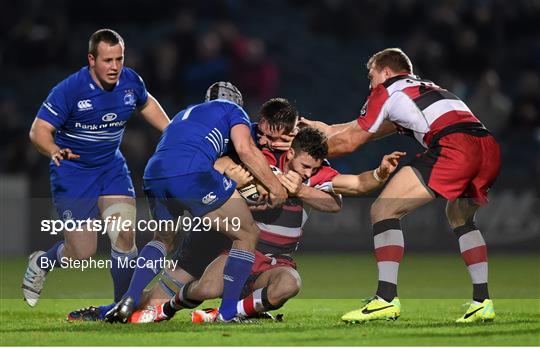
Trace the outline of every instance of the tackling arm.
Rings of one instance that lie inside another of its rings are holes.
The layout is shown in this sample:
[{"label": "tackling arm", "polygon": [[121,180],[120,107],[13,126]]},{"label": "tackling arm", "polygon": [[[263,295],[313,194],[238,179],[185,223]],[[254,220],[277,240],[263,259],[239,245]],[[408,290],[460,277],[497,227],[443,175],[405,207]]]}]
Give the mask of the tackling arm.
[{"label": "tackling arm", "polygon": [[368,141],[372,138],[373,134],[366,131],[361,128],[356,121],[348,123],[349,126],[329,137],[328,142],[328,158],[336,157],[348,154],[353,152],[360,146]]},{"label": "tackling arm", "polygon": [[218,158],[214,164],[214,169],[228,177],[233,180],[237,183],[237,188],[241,188],[244,187],[253,181],[253,178],[250,173],[246,170],[239,164],[235,163],[229,156],[224,156],[219,158]]},{"label": "tackling arm", "polygon": [[264,184],[275,197],[271,197],[273,205],[280,204],[287,199],[287,193],[277,178],[272,172],[262,152],[256,146],[252,138],[250,130],[245,124],[238,124],[231,128],[231,140],[240,159],[247,167],[250,173],[256,178]]}]

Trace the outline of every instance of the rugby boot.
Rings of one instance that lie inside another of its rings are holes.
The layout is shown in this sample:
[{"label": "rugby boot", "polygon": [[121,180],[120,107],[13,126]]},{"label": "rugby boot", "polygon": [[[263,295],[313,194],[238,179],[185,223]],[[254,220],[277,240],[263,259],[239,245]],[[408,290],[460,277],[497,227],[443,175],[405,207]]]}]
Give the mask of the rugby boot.
[{"label": "rugby boot", "polygon": [[196,310],[191,313],[192,323],[214,323],[218,322],[223,323],[251,323],[254,322],[247,318],[236,316],[229,320],[224,320],[219,312],[218,308],[207,308],[200,310]]},{"label": "rugby boot", "polygon": [[21,287],[23,291],[23,295],[26,302],[31,308],[36,306],[43,288],[47,272],[38,267],[37,260],[46,252],[42,251],[36,251],[29,256],[29,262],[22,283]]},{"label": "rugby boot", "polygon": [[103,320],[110,323],[116,323],[118,322],[123,324],[127,323],[135,308],[133,297],[128,296],[121,299],[111,310],[107,312]]},{"label": "rugby boot", "polygon": [[388,302],[383,299],[376,296],[366,301],[367,303],[361,308],[347,313],[341,317],[341,320],[351,323],[364,322],[374,320],[396,320],[400,315],[401,304],[398,298],[396,297],[390,302]]},{"label": "rugby boot", "polygon": [[156,306],[148,306],[144,309],[134,311],[132,315],[131,315],[129,319],[129,323],[138,323],[136,324],[144,323],[159,322],[172,319],[163,313],[163,304]]},{"label": "rugby boot", "polygon": [[196,310],[192,312],[191,313],[191,319],[192,323],[197,323],[214,322],[216,321],[219,314],[218,308],[205,308],[207,309]]},{"label": "rugby boot", "polygon": [[456,320],[456,323],[469,323],[480,322],[493,321],[495,317],[493,302],[489,299],[485,299],[482,303],[475,302],[471,303],[465,314],[463,316]]},{"label": "rugby boot", "polygon": [[101,311],[99,307],[91,306],[89,307],[88,307],[77,310],[71,312],[67,315],[66,320],[71,322],[74,321],[101,321],[100,317]]}]

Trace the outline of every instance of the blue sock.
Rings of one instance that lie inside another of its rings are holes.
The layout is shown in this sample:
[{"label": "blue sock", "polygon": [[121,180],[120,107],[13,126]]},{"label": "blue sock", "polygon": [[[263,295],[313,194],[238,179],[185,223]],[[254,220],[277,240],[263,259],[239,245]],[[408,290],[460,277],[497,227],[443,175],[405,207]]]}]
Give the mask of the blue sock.
[{"label": "blue sock", "polygon": [[50,271],[52,267],[54,261],[54,267],[60,267],[60,262],[61,254],[64,245],[64,241],[60,241],[55,244],[38,259],[37,260],[37,264],[42,270],[46,271]]},{"label": "blue sock", "polygon": [[98,307],[100,311],[98,318],[100,320],[104,320],[106,313],[113,308],[116,304],[117,303],[113,303],[109,305],[100,306]]},{"label": "blue sock", "polygon": [[138,263],[142,263],[142,267],[137,267],[134,272],[128,289],[125,295],[133,298],[136,306],[139,304],[140,298],[143,290],[162,269],[157,261],[151,263],[157,267],[153,268],[146,267],[145,263],[150,260],[155,261],[166,257],[166,252],[165,245],[158,241],[151,241],[142,249],[139,255],[139,258],[144,258]]},{"label": "blue sock", "polygon": [[117,302],[119,301],[127,290],[134,272],[134,268],[130,267],[128,262],[136,258],[137,256],[137,250],[128,253],[124,253],[111,249],[111,258],[112,266],[110,270],[111,275],[113,280],[114,294],[114,301]]},{"label": "blue sock", "polygon": [[224,320],[231,320],[237,313],[237,303],[239,300],[245,283],[251,272],[255,257],[255,255],[251,252],[244,250],[232,248],[227,259],[223,273],[224,285],[221,304],[219,311]]}]

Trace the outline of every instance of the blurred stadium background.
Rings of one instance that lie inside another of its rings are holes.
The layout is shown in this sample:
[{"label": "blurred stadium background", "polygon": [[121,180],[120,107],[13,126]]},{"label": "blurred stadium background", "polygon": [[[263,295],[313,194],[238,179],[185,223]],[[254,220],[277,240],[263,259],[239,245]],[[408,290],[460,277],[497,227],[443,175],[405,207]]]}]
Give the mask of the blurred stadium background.
[{"label": "blurred stadium background", "polygon": [[[404,0],[376,1],[329,0],[321,1],[290,0],[260,1],[223,0],[193,1],[115,1],[21,0],[4,2],[0,17],[1,36],[0,51],[0,117],[1,121],[0,177],[2,192],[0,255],[22,256],[33,250],[49,246],[56,237],[40,233],[40,219],[56,218],[49,198],[48,161],[33,148],[27,134],[36,112],[51,88],[59,81],[86,64],[87,39],[97,28],[108,27],[117,30],[126,40],[126,65],[135,69],[144,79],[148,89],[160,102],[171,117],[188,104],[201,101],[208,85],[217,80],[229,80],[238,85],[247,100],[247,109],[255,120],[258,106],[270,97],[281,96],[293,101],[304,116],[332,123],[349,121],[356,117],[369,91],[365,63],[371,54],[386,47],[399,46],[411,57],[417,74],[434,81],[460,96],[501,142],[503,151],[503,170],[491,194],[491,205],[480,213],[478,219],[491,251],[538,252],[540,244],[540,54],[540,0],[446,0],[426,1]],[[317,252],[370,251],[373,246],[368,212],[372,197],[346,200],[344,210],[337,215],[314,214],[306,228],[302,251]],[[457,243],[444,219],[442,201],[404,218],[407,251],[457,251]],[[146,216],[141,180],[143,169],[160,135],[135,115],[128,124],[122,145],[140,201],[139,218]],[[394,136],[366,145],[353,155],[333,160],[334,166],[344,173],[354,173],[376,167],[382,155],[397,149],[408,151],[410,157],[421,149],[411,138]],[[101,251],[108,251],[108,241],[101,237]],[[139,246],[151,236],[138,233]],[[538,278],[538,257],[536,253],[533,274]]]}]

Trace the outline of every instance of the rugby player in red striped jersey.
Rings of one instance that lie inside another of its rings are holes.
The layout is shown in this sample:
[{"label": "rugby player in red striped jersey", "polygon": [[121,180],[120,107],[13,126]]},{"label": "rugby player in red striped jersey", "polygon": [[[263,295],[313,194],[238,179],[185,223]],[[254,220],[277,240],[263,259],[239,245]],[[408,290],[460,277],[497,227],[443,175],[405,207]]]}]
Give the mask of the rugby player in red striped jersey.
[{"label": "rugby player in red striped jersey", "polygon": [[[324,134],[310,127],[302,129],[294,138],[291,148],[287,152],[263,150],[269,164],[278,167],[285,174],[279,178],[291,196],[281,208],[252,212],[261,232],[256,249],[256,260],[245,288],[246,296],[238,302],[237,309],[241,317],[252,317],[258,314],[280,308],[289,299],[297,294],[302,284],[291,254],[296,250],[302,235],[302,228],[307,220],[309,207],[328,212],[338,212],[341,207],[341,199],[335,194],[360,195],[381,187],[384,180],[396,169],[399,159],[405,154],[398,151],[384,157],[375,175],[370,171],[356,175],[343,175],[331,168],[325,160],[327,150]],[[179,285],[170,272],[159,280],[178,293],[165,304],[155,305],[134,313],[131,322],[160,321],[170,319],[176,311],[185,308],[192,308],[205,300],[221,296],[224,261],[226,261],[226,252],[211,263],[206,269],[200,280]],[[204,250],[203,245],[223,245],[222,250],[226,251],[229,247],[209,235],[191,230],[188,242],[193,251]],[[217,309],[195,311],[192,316],[194,322],[214,322],[218,317]],[[163,292],[155,287],[151,292],[148,304],[162,303]]]},{"label": "rugby player in red striped jersey", "polygon": [[411,61],[403,51],[397,48],[389,48],[372,55],[367,64],[371,92],[358,118],[348,123],[330,126],[318,121],[303,120],[303,123],[320,128],[329,138],[329,158],[350,153],[366,142],[396,132],[411,135],[425,147],[425,151],[417,155],[411,163],[398,171],[373,204],[371,208],[375,250],[379,273],[377,295],[363,307],[345,314],[342,319],[348,322],[360,322],[378,319],[397,319],[400,314],[400,304],[397,294],[398,267],[403,255],[404,246],[400,218],[438,197],[447,198],[446,216],[458,239],[461,253],[470,274],[473,285],[473,301],[464,315],[456,322],[472,322],[493,320],[495,315],[488,291],[488,269],[486,243],[474,222],[474,217],[479,207],[488,203],[487,194],[498,175],[501,163],[499,144],[459,97],[429,81],[414,76]]}]

